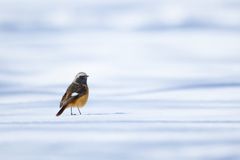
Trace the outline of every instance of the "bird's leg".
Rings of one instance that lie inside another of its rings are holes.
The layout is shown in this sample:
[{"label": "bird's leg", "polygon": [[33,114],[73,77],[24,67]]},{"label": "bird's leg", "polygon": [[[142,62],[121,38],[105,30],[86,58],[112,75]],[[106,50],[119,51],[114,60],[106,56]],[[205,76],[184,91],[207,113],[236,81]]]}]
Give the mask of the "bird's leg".
[{"label": "bird's leg", "polygon": [[71,109],[71,115],[75,115],[77,114],[73,114],[72,111],[72,106]]},{"label": "bird's leg", "polygon": [[77,107],[79,111],[80,115],[81,115],[80,109]]}]

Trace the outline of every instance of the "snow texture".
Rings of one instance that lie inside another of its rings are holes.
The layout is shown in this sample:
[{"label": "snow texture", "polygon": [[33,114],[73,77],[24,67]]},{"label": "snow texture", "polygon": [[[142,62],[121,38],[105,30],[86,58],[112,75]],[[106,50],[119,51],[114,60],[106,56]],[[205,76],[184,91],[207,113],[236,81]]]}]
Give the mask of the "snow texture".
[{"label": "snow texture", "polygon": [[[0,89],[0,160],[41,160],[45,159],[56,160],[77,160],[81,159],[92,160],[133,160],[240,160],[240,154],[240,53],[240,39],[239,2],[234,0],[212,1],[205,0],[161,1],[150,0],[146,1],[124,0],[109,1],[105,0],[97,1],[93,0],[83,1],[72,0],[66,1],[46,0],[36,1],[24,0],[20,1],[12,0],[2,0],[0,4]],[[56,117],[61,99],[74,78],[78,72],[85,72],[88,76],[89,96],[87,104],[81,109],[82,115],[78,114],[77,108],[72,108],[75,115],[71,115],[71,109],[66,109],[61,116]]]}]

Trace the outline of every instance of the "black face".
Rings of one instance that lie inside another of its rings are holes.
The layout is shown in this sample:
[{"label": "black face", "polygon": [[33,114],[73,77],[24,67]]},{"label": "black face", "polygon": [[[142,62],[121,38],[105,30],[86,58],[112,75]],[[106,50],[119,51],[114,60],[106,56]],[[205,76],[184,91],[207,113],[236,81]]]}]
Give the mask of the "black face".
[{"label": "black face", "polygon": [[79,76],[76,80],[76,82],[80,84],[84,84],[87,85],[87,77],[89,76]]}]

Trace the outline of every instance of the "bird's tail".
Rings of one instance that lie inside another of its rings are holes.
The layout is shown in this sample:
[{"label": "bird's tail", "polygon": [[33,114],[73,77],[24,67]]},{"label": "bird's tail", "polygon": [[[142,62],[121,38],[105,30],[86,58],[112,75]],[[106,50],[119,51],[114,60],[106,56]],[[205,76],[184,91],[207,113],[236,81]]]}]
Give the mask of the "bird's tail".
[{"label": "bird's tail", "polygon": [[60,116],[66,108],[66,106],[63,106],[56,115],[56,116]]}]

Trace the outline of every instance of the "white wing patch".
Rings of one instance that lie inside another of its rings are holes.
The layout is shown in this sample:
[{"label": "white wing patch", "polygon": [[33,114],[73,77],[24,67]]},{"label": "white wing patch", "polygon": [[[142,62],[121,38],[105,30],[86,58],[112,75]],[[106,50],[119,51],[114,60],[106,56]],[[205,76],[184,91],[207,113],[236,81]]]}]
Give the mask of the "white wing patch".
[{"label": "white wing patch", "polygon": [[70,95],[72,96],[77,96],[79,94],[75,92]]}]

